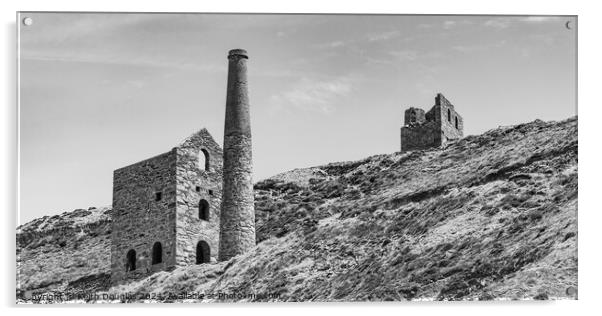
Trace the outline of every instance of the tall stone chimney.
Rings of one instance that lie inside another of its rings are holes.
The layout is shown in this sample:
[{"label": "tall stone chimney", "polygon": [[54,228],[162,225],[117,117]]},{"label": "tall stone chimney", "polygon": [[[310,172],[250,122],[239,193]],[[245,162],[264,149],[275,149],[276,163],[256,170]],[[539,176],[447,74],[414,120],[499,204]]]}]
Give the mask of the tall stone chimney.
[{"label": "tall stone chimney", "polygon": [[247,62],[248,56],[246,51],[242,49],[234,49],[229,52],[229,61],[223,153],[223,192],[220,227],[219,260],[224,261],[243,253],[255,246],[255,221],[252,170],[252,154],[250,121],[247,82]]}]

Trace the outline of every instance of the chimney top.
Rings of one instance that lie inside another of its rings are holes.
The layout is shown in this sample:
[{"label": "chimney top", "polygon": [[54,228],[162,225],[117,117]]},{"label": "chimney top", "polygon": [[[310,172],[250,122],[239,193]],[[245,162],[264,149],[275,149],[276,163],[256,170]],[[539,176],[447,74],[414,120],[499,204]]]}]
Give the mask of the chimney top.
[{"label": "chimney top", "polygon": [[233,49],[229,51],[229,55],[228,58],[234,57],[235,56],[244,58],[248,59],[248,55],[246,50],[242,49]]}]

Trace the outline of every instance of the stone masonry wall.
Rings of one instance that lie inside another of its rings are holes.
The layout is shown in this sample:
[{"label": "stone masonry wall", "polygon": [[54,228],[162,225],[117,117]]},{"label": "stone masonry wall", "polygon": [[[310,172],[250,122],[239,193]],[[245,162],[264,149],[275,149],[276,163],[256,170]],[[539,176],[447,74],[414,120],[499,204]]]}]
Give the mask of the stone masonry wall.
[{"label": "stone masonry wall", "polygon": [[407,125],[423,123],[426,121],[425,113],[424,110],[418,108],[410,107],[404,113],[404,124]]},{"label": "stone masonry wall", "polygon": [[[113,215],[111,235],[111,282],[115,284],[147,275],[155,271],[170,269],[176,265],[176,246],[175,242],[176,226],[176,179],[175,175],[176,163],[176,152],[173,150],[160,155],[114,171],[113,196]],[[152,248],[155,242],[160,242],[162,246],[162,262],[151,266]],[[136,251],[136,270],[126,272],[127,259],[125,254],[132,249]],[[156,201],[157,192],[161,192],[161,201]]]},{"label": "stone masonry wall", "polygon": [[[195,264],[197,245],[199,241],[204,241],[209,245],[211,261],[216,261],[219,249],[220,211],[222,195],[222,150],[207,131],[204,129],[194,134],[177,147],[177,172],[176,176],[177,202],[176,229],[177,233],[176,252],[178,266]],[[199,218],[199,202],[204,198],[209,204],[209,219],[205,220]],[[199,158],[203,153],[203,148],[209,155],[209,170],[203,170],[205,166],[199,166]]]},{"label": "stone masonry wall", "polygon": [[436,147],[441,145],[441,133],[436,122],[430,122],[420,124],[401,127],[401,151],[420,150],[432,147]]},{"label": "stone masonry wall", "polygon": [[439,93],[438,93],[435,98],[435,105],[437,105],[451,107],[453,108],[453,104],[448,100],[447,100],[443,94]]},{"label": "stone masonry wall", "polygon": [[[448,141],[458,139],[463,137],[463,121],[462,117],[458,114],[452,106],[448,105],[443,105],[439,106],[435,106],[438,110],[435,112],[437,113],[436,117],[440,127],[442,135],[442,145],[448,142]],[[458,121],[458,127],[455,126],[456,118]],[[449,111],[449,117],[448,114],[448,109]]]}]

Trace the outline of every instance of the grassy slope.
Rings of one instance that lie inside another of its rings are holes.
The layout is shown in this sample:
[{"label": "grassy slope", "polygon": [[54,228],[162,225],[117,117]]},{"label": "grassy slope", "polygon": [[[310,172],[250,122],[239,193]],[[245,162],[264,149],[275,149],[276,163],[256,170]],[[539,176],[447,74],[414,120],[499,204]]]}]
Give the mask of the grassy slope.
[{"label": "grassy slope", "polygon": [[92,279],[97,279],[98,283],[105,283],[109,280],[110,270],[110,208],[104,207],[85,210],[81,209],[50,217],[46,216],[32,221],[17,228],[17,288],[24,290],[37,289],[41,291],[55,289],[64,289],[82,282],[88,282]]},{"label": "grassy slope", "polygon": [[337,163],[315,168],[294,170],[256,184],[256,202],[258,245],[253,251],[224,263],[180,268],[170,273],[161,272],[143,280],[110,289],[111,293],[179,292],[184,290],[211,293],[279,293],[280,300],[291,301],[447,299],[516,299],[575,298],[577,275],[577,118],[560,122],[536,122],[492,130],[482,135],[467,137],[445,149],[374,156],[358,162]]}]

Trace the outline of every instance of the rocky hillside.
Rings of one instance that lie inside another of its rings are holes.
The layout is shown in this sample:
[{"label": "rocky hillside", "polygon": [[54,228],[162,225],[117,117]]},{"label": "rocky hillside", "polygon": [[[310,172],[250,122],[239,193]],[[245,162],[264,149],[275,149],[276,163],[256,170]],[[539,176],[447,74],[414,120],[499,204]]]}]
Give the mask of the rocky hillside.
[{"label": "rocky hillside", "polygon": [[109,207],[97,208],[92,207],[87,210],[81,209],[50,217],[46,216],[36,219],[17,228],[17,282],[18,294],[23,290],[32,290],[37,289],[39,293],[48,290],[63,290],[68,287],[80,287],[89,288],[88,283],[93,283],[92,288],[103,288],[109,285],[110,277],[110,245],[111,211]]},{"label": "rocky hillside", "polygon": [[[110,209],[81,210],[31,222],[18,228],[18,279],[21,291],[45,292],[54,291],[80,292],[93,289],[108,294],[130,293],[160,301],[180,301],[188,298],[161,296],[166,293],[197,292],[207,295],[188,299],[208,301],[303,301],[513,299],[577,298],[577,118],[573,118],[560,122],[536,122],[495,129],[478,136],[469,136],[442,149],[372,156],[361,161],[336,163],[312,168],[294,170],[256,183],[257,247],[246,254],[225,262],[180,268],[170,272],[158,272],[144,280],[108,289]],[[211,296],[216,293],[235,294],[228,296]]]}]

